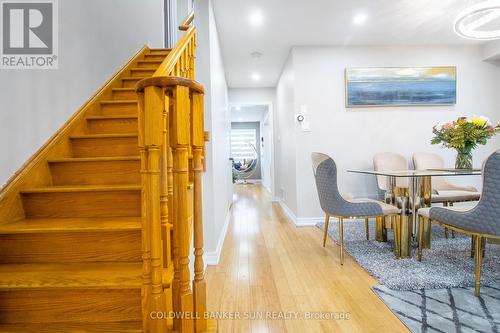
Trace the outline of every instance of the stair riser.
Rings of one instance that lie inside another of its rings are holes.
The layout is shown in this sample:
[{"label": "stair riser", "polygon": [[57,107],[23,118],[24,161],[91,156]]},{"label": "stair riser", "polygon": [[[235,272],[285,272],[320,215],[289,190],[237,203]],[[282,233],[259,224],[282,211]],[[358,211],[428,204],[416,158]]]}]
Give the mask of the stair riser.
[{"label": "stair riser", "polygon": [[[137,65],[138,68],[158,68],[162,61],[163,60],[158,60],[155,62],[143,62],[139,61]],[[152,60],[154,59],[149,59]]]},{"label": "stair riser", "polygon": [[51,322],[110,322],[142,320],[141,311],[141,302],[140,289],[107,290],[103,289],[89,290],[39,290],[5,291],[0,292],[0,323],[15,323],[32,322],[36,323]]},{"label": "stair riser", "polygon": [[163,54],[165,57],[169,52],[169,50],[163,49],[150,49],[148,54]]},{"label": "stair riser", "polygon": [[131,190],[123,191],[111,191],[95,191],[67,192],[45,193],[26,193],[22,194],[22,199],[25,212],[27,218],[48,217],[136,217],[141,215],[141,195],[140,191]]},{"label": "stair riser", "polygon": [[135,88],[138,81],[139,82],[143,78],[137,78],[137,80],[133,79],[135,80],[126,79],[128,80],[122,80],[122,87],[125,88]]},{"label": "stair riser", "polygon": [[90,134],[113,134],[138,133],[138,120],[130,118],[124,118],[122,119],[87,119],[88,130]]},{"label": "stair riser", "polygon": [[147,54],[149,55],[145,55],[144,58],[146,60],[155,60],[162,61],[164,60],[166,56],[165,55],[157,54]]},{"label": "stair riser", "polygon": [[49,164],[52,176],[53,185],[117,185],[140,184],[140,160],[126,160],[124,161],[110,161],[88,162],[52,162]]},{"label": "stair riser", "polygon": [[0,264],[25,263],[45,263],[56,262],[60,263],[69,262],[141,262],[141,235],[140,230],[129,230],[131,231],[79,232],[64,232],[42,233],[16,234],[8,234],[0,235]]},{"label": "stair riser", "polygon": [[71,139],[72,147],[73,157],[105,157],[128,156],[139,156],[138,140],[137,137],[113,137],[111,138],[85,138]]},{"label": "stair riser", "polygon": [[136,69],[135,70],[131,70],[130,75],[132,77],[149,77],[153,75],[155,71],[156,70],[146,69],[139,69],[141,70]]},{"label": "stair riser", "polygon": [[112,98],[118,100],[137,100],[137,93],[134,91],[127,91],[117,90],[113,90],[112,94]]},{"label": "stair riser", "polygon": [[101,114],[105,116],[109,116],[114,115],[112,116],[121,115],[137,115],[138,113],[138,104],[136,103],[101,103]]}]

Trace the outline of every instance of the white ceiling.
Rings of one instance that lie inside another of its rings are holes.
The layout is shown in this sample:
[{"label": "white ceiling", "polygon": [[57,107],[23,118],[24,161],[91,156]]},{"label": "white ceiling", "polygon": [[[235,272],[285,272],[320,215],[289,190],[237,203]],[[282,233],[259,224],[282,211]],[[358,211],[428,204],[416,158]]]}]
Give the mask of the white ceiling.
[{"label": "white ceiling", "polygon": [[268,110],[268,105],[232,105],[231,108],[231,122],[259,122],[264,121]]},{"label": "white ceiling", "polygon": [[[214,0],[214,7],[228,84],[231,87],[272,87],[276,84],[291,47],[302,45],[408,45],[457,44],[474,43],[456,36],[453,30],[453,23],[457,14],[466,7],[482,0],[251,0]],[[259,27],[252,26],[249,21],[249,17],[255,11],[262,12],[263,22]],[[353,24],[353,17],[361,12],[367,15],[367,20],[363,25],[357,26]],[[258,72],[262,78],[256,82],[251,79],[251,74]],[[255,60],[250,54],[255,51],[261,52],[263,56]]]}]

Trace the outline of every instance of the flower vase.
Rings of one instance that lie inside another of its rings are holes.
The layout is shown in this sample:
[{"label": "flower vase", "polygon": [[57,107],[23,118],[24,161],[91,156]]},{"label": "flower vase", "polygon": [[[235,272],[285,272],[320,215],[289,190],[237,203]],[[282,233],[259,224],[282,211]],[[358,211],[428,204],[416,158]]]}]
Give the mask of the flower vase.
[{"label": "flower vase", "polygon": [[472,169],[473,167],[473,159],[472,152],[469,150],[457,150],[457,153],[455,167],[457,169]]}]

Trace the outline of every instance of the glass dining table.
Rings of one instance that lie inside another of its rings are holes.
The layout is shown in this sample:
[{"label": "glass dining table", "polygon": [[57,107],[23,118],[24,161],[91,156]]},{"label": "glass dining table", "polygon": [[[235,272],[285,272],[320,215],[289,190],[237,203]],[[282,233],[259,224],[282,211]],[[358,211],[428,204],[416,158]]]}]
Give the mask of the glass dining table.
[{"label": "glass dining table", "polygon": [[[402,258],[410,258],[412,254],[412,240],[417,234],[417,208],[430,207],[432,202],[432,177],[475,176],[481,175],[481,169],[428,169],[425,170],[385,171],[365,170],[346,170],[351,173],[385,177],[387,183],[384,198],[385,202],[396,206],[401,209],[401,214],[397,218],[397,236],[395,233],[395,256]],[[425,224],[423,245],[425,249],[430,247],[430,224]],[[408,187],[402,188],[397,180],[403,178],[408,179]],[[380,235],[382,233],[378,230],[376,234]],[[382,241],[387,239],[376,239]]]}]

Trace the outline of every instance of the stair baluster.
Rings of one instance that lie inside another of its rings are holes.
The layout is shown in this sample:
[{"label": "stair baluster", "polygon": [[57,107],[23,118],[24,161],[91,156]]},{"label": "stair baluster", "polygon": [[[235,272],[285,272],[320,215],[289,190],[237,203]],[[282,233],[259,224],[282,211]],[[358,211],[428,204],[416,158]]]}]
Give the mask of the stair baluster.
[{"label": "stair baluster", "polygon": [[207,323],[204,314],[206,311],[206,283],[204,279],[203,240],[202,205],[202,182],[203,166],[204,132],[203,95],[199,93],[192,93],[191,110],[191,131],[193,155],[194,189],[194,220],[193,224],[194,240],[194,279],[193,284],[194,306],[195,310],[198,315],[195,324],[196,332],[205,332],[207,329]]}]

